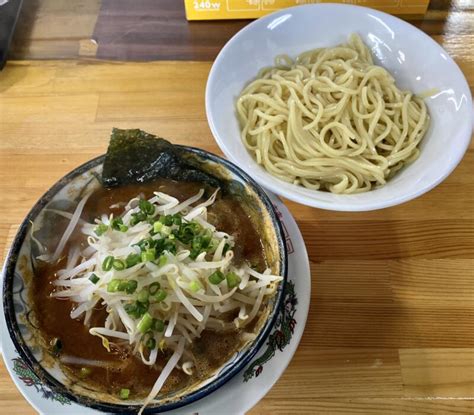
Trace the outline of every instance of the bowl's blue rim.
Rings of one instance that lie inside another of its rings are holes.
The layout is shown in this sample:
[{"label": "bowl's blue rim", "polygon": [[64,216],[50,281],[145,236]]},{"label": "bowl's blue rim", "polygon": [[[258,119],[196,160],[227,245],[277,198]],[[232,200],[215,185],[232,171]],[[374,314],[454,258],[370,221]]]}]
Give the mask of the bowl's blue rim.
[{"label": "bowl's blue rim", "polygon": [[[6,323],[10,337],[17,351],[35,373],[53,390],[82,405],[105,412],[124,413],[135,413],[140,405],[123,405],[97,402],[87,397],[76,395],[50,375],[37,361],[24,341],[17,323],[13,301],[13,285],[14,273],[20,250],[26,237],[29,223],[35,219],[43,209],[51,200],[68,182],[95,167],[103,162],[105,155],[101,155],[79,166],[56,182],[36,203],[24,219],[19,228],[11,246],[2,271],[3,285],[3,304]],[[283,280],[280,284],[275,297],[273,309],[264,326],[249,349],[238,357],[236,363],[223,371],[218,378],[199,389],[172,402],[146,408],[144,412],[148,414],[167,411],[187,405],[208,395],[223,385],[244,368],[263,345],[276,320],[281,304],[288,271],[287,252],[283,229],[280,221],[269,198],[261,186],[252,179],[247,173],[231,162],[204,150],[187,146],[177,146],[184,150],[192,152],[203,158],[225,166],[230,171],[251,186],[263,203],[269,214],[275,227],[280,251],[280,267]]]}]

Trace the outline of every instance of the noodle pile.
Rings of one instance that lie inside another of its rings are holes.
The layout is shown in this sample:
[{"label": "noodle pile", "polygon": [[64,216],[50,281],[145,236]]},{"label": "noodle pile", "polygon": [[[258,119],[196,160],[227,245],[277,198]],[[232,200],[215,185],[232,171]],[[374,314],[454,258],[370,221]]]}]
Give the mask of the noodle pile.
[{"label": "noodle pile", "polygon": [[312,189],[344,194],[363,192],[382,185],[405,165],[415,160],[419,154],[418,146],[428,128],[430,119],[425,103],[411,92],[398,89],[393,78],[387,70],[374,64],[369,50],[358,35],[352,35],[347,43],[339,46],[308,51],[301,54],[294,61],[286,55],[276,57],[276,66],[263,69],[258,75],[242,92],[237,102],[237,111],[241,126],[241,137],[246,147],[259,164],[273,175],[285,181]]}]

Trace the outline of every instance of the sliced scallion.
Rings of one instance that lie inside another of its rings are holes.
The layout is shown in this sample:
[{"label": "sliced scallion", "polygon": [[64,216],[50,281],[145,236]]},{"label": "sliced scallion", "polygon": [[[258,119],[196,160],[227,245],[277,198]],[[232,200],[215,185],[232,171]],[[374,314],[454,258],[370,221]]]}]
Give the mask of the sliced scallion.
[{"label": "sliced scallion", "polygon": [[146,249],[141,255],[141,258],[143,262],[147,262],[155,260],[156,256],[156,249],[154,248],[148,248],[150,249]]},{"label": "sliced scallion", "polygon": [[138,254],[129,254],[126,259],[125,261],[126,263],[126,267],[129,268],[141,262],[141,256]]},{"label": "sliced scallion", "polygon": [[227,286],[228,284],[229,289],[231,289],[235,287],[241,282],[241,278],[236,274],[233,272],[229,272],[226,276]]},{"label": "sliced scallion", "polygon": [[159,233],[161,230],[163,226],[163,224],[159,221],[155,221],[153,224],[153,229],[154,233]]},{"label": "sliced scallion", "polygon": [[107,256],[104,260],[102,264],[102,269],[105,271],[109,271],[112,269],[113,263],[115,258],[112,256]]},{"label": "sliced scallion", "polygon": [[124,291],[129,294],[133,294],[136,290],[138,284],[136,280],[130,280],[128,281],[127,281],[124,287]]},{"label": "sliced scallion", "polygon": [[173,224],[173,216],[171,215],[165,215],[167,216],[161,215],[163,216],[160,216],[159,220],[163,225],[170,226]]},{"label": "sliced scallion", "polygon": [[164,225],[162,225],[160,232],[161,234],[165,236],[169,236],[171,234],[171,230],[170,226]]},{"label": "sliced scallion", "polygon": [[158,265],[161,267],[162,267],[166,264],[168,260],[166,256],[165,255],[161,255],[158,261]]},{"label": "sliced scallion", "polygon": [[153,215],[153,214],[155,211],[155,206],[147,200],[143,199],[142,198],[139,202],[139,208],[144,214],[149,215]]},{"label": "sliced scallion", "polygon": [[141,303],[137,302],[135,303],[130,303],[125,305],[124,308],[127,313],[131,316],[135,318],[139,318],[143,316],[148,309],[149,305],[149,303]]},{"label": "sliced scallion", "polygon": [[144,334],[145,333],[152,327],[153,323],[153,319],[150,314],[147,311],[142,317],[138,323],[137,326],[138,331],[139,331]]},{"label": "sliced scallion", "polygon": [[162,289],[158,289],[158,290],[154,296],[153,295],[153,299],[157,302],[160,302],[165,300],[167,296],[167,295],[166,291]]},{"label": "sliced scallion", "polygon": [[151,337],[146,341],[145,346],[150,350],[152,350],[156,348],[156,341],[155,339]]},{"label": "sliced scallion", "polygon": [[115,230],[120,230],[120,226],[123,225],[123,221],[121,217],[117,217],[119,218],[113,218],[110,223],[111,228]]},{"label": "sliced scallion", "polygon": [[125,388],[122,388],[120,391],[119,395],[120,399],[125,400],[127,400],[128,399],[130,394],[130,390]]},{"label": "sliced scallion", "polygon": [[112,265],[113,269],[114,269],[118,271],[124,270],[126,267],[126,262],[122,260],[118,259],[114,259]]},{"label": "sliced scallion", "polygon": [[132,213],[132,217],[130,221],[130,225],[133,226],[134,226],[139,223],[146,220],[147,218],[146,214],[143,212],[135,212],[137,213]]},{"label": "sliced scallion", "polygon": [[143,289],[138,293],[137,297],[137,301],[141,302],[139,303],[144,303],[148,301],[149,295],[149,291],[145,289]]},{"label": "sliced scallion", "polygon": [[122,281],[117,279],[112,279],[107,285],[107,292],[111,292],[112,293],[116,292],[121,291],[121,285]]},{"label": "sliced scallion", "polygon": [[210,275],[209,275],[208,279],[210,283],[214,285],[218,285],[220,283],[224,280],[224,275],[220,270],[216,271]]},{"label": "sliced scallion", "polygon": [[154,282],[148,287],[148,291],[150,295],[155,295],[157,292],[161,287],[160,283],[158,282]]},{"label": "sliced scallion", "polygon": [[94,273],[92,273],[89,278],[89,279],[93,284],[97,284],[97,282],[101,279]]},{"label": "sliced scallion", "polygon": [[194,280],[189,283],[189,290],[195,293],[199,291],[202,287],[199,283],[198,281]]},{"label": "sliced scallion", "polygon": [[95,232],[97,236],[101,236],[102,235],[108,230],[108,226],[106,224],[100,223],[94,228],[94,232]]},{"label": "sliced scallion", "polygon": [[159,319],[154,319],[154,322],[153,327],[156,331],[161,332],[163,332],[165,327],[163,321]]}]

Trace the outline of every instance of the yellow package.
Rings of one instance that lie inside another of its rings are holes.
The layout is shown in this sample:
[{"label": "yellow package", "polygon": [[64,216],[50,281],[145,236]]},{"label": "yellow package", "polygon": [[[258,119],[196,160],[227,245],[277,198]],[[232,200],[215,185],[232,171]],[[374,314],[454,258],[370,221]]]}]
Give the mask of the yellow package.
[{"label": "yellow package", "polygon": [[351,4],[370,7],[392,14],[403,15],[420,15],[425,13],[430,0],[327,0],[329,1],[322,0],[185,0],[186,16],[188,20],[207,20],[230,19],[246,19],[257,18],[280,9],[304,4],[317,3],[325,3],[329,2]]}]

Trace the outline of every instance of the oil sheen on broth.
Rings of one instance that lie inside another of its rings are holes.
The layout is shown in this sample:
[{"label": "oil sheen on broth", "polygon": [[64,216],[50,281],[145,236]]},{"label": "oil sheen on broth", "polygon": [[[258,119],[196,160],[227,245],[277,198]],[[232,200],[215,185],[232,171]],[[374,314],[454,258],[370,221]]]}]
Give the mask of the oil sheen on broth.
[{"label": "oil sheen on broth", "polygon": [[[44,263],[37,269],[33,283],[33,301],[37,322],[44,342],[51,348],[57,338],[61,343],[59,359],[66,357],[84,361],[80,364],[61,364],[73,381],[78,381],[85,387],[116,396],[122,388],[130,389],[132,398],[140,398],[146,396],[170,356],[169,352],[160,353],[156,364],[151,367],[146,365],[126,347],[112,346],[109,353],[103,346],[100,338],[91,335],[81,319],[72,320],[69,315],[75,304],[70,301],[49,296],[54,290],[52,283],[56,278],[56,272],[65,266],[65,258],[53,265]],[[217,228],[234,236],[236,241],[234,252],[237,261],[247,261],[258,269],[264,269],[266,265],[263,244],[249,216],[239,203],[233,198],[225,196],[217,199],[209,210],[208,219]],[[195,358],[196,366],[193,375],[189,376],[176,368],[161,390],[162,394],[178,391],[206,378],[238,350],[241,343],[239,331],[222,333],[206,330],[193,344],[191,350]],[[162,179],[147,184],[127,186],[114,189],[100,189],[93,194],[88,201],[81,217],[89,223],[104,213],[120,214],[126,202],[140,194],[147,198],[151,197],[154,191],[161,191],[182,200],[191,197],[203,186],[199,184]],[[104,308],[97,308],[91,319],[90,327],[103,324],[107,313]],[[73,243],[82,243],[86,247],[78,226],[72,239]],[[229,315],[229,322],[235,315]],[[114,209],[112,205],[121,206]],[[89,365],[84,363],[90,361]]]}]

